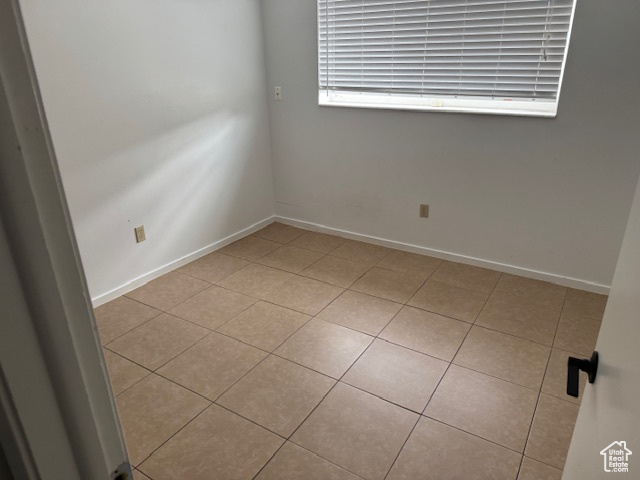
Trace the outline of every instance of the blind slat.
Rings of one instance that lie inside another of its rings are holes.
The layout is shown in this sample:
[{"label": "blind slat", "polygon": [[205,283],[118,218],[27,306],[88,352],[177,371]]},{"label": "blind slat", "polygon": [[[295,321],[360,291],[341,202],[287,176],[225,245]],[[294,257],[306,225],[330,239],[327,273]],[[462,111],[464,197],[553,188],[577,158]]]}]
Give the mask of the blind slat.
[{"label": "blind slat", "polygon": [[575,0],[318,0],[318,60],[320,89],[326,91],[368,92],[424,96],[429,94],[458,96],[471,95],[477,96],[557,99]]}]

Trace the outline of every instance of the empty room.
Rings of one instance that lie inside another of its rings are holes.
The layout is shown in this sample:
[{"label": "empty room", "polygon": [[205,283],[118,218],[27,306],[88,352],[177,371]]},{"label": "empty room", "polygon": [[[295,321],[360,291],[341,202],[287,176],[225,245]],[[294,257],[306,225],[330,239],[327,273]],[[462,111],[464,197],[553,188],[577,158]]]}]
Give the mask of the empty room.
[{"label": "empty room", "polygon": [[640,1],[628,0],[4,0],[0,5],[0,474],[1,480],[580,480],[640,478],[640,250],[640,55]]}]

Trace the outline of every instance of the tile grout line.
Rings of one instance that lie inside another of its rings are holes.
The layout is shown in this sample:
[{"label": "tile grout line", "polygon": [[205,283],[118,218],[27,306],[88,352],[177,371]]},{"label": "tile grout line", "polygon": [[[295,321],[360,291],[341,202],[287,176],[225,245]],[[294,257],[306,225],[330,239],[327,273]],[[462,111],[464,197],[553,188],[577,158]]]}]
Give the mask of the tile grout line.
[{"label": "tile grout line", "polygon": [[486,306],[490,297],[493,293],[502,275],[501,273],[491,292],[487,297],[480,310],[479,310],[465,335],[453,356],[448,366],[440,380],[437,385],[427,404],[423,410],[422,415],[423,415],[440,385],[445,376],[448,372],[450,368],[472,329],[475,324],[475,322],[482,312]]},{"label": "tile grout line", "polygon": [[239,417],[276,436],[283,440],[283,445],[288,439],[288,438],[279,433],[274,431],[269,428],[264,426],[249,418],[235,411],[230,408],[216,402],[223,396],[221,394],[217,400],[209,406],[215,406],[219,408],[223,409],[232,414]]},{"label": "tile grout line", "polygon": [[[306,422],[317,409],[340,382],[340,381],[348,371],[350,367],[341,375],[340,379],[336,379],[325,374],[322,374],[335,381],[334,385],[330,388],[310,412],[305,417],[294,430],[281,446],[263,466],[253,478],[254,480],[260,473],[275,457],[278,452],[288,441],[310,452],[328,462],[340,468],[361,478],[363,478],[349,470],[330,461],[317,453],[307,449],[291,440],[295,434]],[[372,341],[351,365],[355,364],[355,363],[370,346],[374,342]],[[309,368],[292,361],[292,363],[311,370],[318,373],[322,373]],[[275,354],[274,352],[273,355],[284,360],[288,360]],[[308,320],[311,321],[315,316]]]},{"label": "tile grout line", "polygon": [[[167,275],[173,273],[193,279],[203,283],[207,284],[207,286],[199,290],[185,299],[180,301],[176,304],[168,308],[173,308],[178,305],[194,297],[200,293],[214,285],[207,281],[181,273],[176,270],[173,270],[164,274]],[[133,290],[122,295],[122,296],[147,306],[163,312],[164,313],[170,314],[167,310],[151,305],[133,297],[130,297],[129,294],[134,292],[139,289],[149,285],[153,282],[163,277],[163,275]]]},{"label": "tile grout line", "polygon": [[[433,270],[422,283],[420,287],[411,295],[407,301],[403,303],[395,302],[400,304],[403,306],[392,317],[374,338],[380,339],[396,345],[395,343],[380,337],[380,335],[387,327],[400,313],[406,307],[412,307],[408,305],[411,300],[424,286],[431,277],[432,277],[443,262],[441,261],[437,267],[433,269]],[[373,295],[370,295],[376,298],[380,298]],[[433,311],[429,313],[434,313]],[[436,356],[432,358],[437,358]]]},{"label": "tile grout line", "polygon": [[255,480],[260,474],[269,464],[277,454],[280,449],[284,447],[288,442],[303,450],[315,456],[339,469],[352,475],[362,480],[366,480],[365,478],[335,463],[334,463],[318,454],[299,444],[287,439],[274,455],[271,457],[253,478]]},{"label": "tile grout line", "polygon": [[193,393],[206,400],[209,404],[200,412],[190,420],[187,423],[168,438],[135,467],[137,468],[148,459],[157,451],[197,418],[206,410],[213,405],[215,405],[243,418],[246,420],[251,422],[268,431],[277,435],[282,438],[282,436],[248,419],[216,403],[218,399],[249,373],[268,358],[270,355],[266,355],[262,360],[249,370],[236,381],[213,400],[211,400],[203,395],[168,378],[159,373],[153,372],[160,377],[172,383]]},{"label": "tile grout line", "polygon": [[[302,421],[294,430],[277,451],[273,455],[262,467],[258,472],[253,478],[254,479],[258,476],[263,469],[273,460],[278,452],[286,443],[288,441],[296,445],[301,446],[291,440],[290,440],[301,427],[309,418],[323,402],[332,391],[339,382],[336,380],[334,384],[326,393],[322,398]],[[315,452],[311,452],[323,459],[329,461]]]},{"label": "tile grout line", "polygon": [[448,366],[440,380],[436,386],[433,393],[430,398],[421,415],[423,415],[440,385],[445,376],[448,372],[452,364],[467,338],[472,328],[475,324],[475,322],[482,312],[486,306],[491,295],[494,292],[499,280],[502,276],[502,273],[498,278],[498,279],[491,292],[487,297],[482,307],[478,312],[475,317],[474,322],[469,325],[471,325],[469,329],[466,333],[460,344],[456,350]]},{"label": "tile grout line", "polygon": [[[385,254],[378,262],[370,266],[360,277],[350,284],[350,286],[345,289],[344,287],[339,287],[343,289],[340,295],[331,301],[321,309],[317,313],[313,315],[308,315],[310,314],[303,312],[299,312],[309,316],[308,320],[289,335],[279,344],[279,346],[273,349],[274,351],[270,352],[255,346],[242,341],[233,337],[217,331],[216,329],[213,330],[211,329],[182,318],[176,315],[174,315],[165,310],[157,309],[160,313],[139,325],[117,337],[110,341],[113,341],[131,331],[132,331],[157,317],[163,313],[166,313],[198,326],[205,329],[209,331],[206,335],[184,350],[173,357],[162,365],[155,370],[157,370],[161,368],[168,363],[183,353],[196,345],[207,337],[211,335],[211,333],[217,333],[221,335],[226,336],[231,339],[235,340],[243,344],[248,345],[254,348],[257,348],[262,351],[268,354],[257,364],[248,371],[228,388],[222,393],[214,400],[212,401],[205,397],[183,386],[178,383],[171,380],[159,374],[155,371],[151,371],[150,370],[150,374],[154,373],[162,378],[164,378],[169,381],[186,389],[206,399],[210,404],[210,406],[214,404],[231,412],[234,414],[246,419],[248,421],[255,424],[268,431],[272,431],[254,422],[230,410],[223,406],[216,403],[222,396],[232,388],[254,369],[272,355],[278,358],[282,358],[287,361],[291,362],[302,367],[326,376],[335,380],[334,378],[330,377],[323,373],[312,369],[304,365],[299,364],[289,359],[280,356],[274,353],[277,348],[278,348],[288,340],[292,336],[296,333],[313,319],[317,318],[326,322],[333,323],[332,321],[321,319],[317,316],[323,311],[345,292],[348,291],[356,292],[355,290],[351,290],[352,286],[365,275],[373,269],[377,267],[396,272],[396,270],[388,269],[383,268],[385,267],[378,267],[379,263],[381,262],[396,249],[391,248],[387,247],[381,247],[391,250]],[[380,334],[393,320],[405,306],[408,306],[408,303],[415,295],[426,283],[429,279],[433,277],[436,272],[440,269],[445,262],[441,260],[439,264],[433,271],[424,281],[421,285],[409,298],[409,299],[404,302],[399,302],[392,300],[390,301],[396,303],[401,305],[401,307],[396,314],[391,317],[391,318],[380,331],[377,335],[371,335],[364,332],[359,331],[344,325],[336,324],[334,325],[338,325],[353,331],[373,337],[373,340],[350,365],[350,366],[341,376],[334,384],[331,388],[309,414],[298,426],[294,431],[289,438],[291,438],[295,433],[307,420],[319,406],[329,394],[335,387],[338,383],[342,383],[344,385],[348,385],[353,388],[355,388],[363,392],[373,396],[392,405],[397,406],[406,410],[410,412],[418,414],[418,419],[415,424],[408,436],[391,466],[387,474],[387,476],[395,464],[406,443],[415,429],[418,423],[421,416],[425,416],[426,418],[430,418],[423,414],[428,405],[435,394],[442,380],[447,373],[455,358],[467,337],[472,328],[477,320],[478,317],[485,307],[492,294],[494,293],[496,286],[494,285],[491,293],[487,297],[480,312],[476,316],[473,322],[463,322],[471,325],[460,345],[456,351],[452,360],[446,362],[448,363],[447,368],[442,376],[439,381],[429,399],[422,414],[420,414],[411,410],[396,404],[383,398],[359,388],[351,385],[343,381],[343,378],[348,372],[360,359],[368,350],[375,341],[378,337],[379,339],[395,345],[398,345],[396,344],[385,339],[379,337]],[[227,289],[217,284],[217,282],[212,284],[207,281],[197,277],[194,277],[188,274],[180,272],[176,272],[183,275],[191,277],[204,282],[208,284],[208,286],[202,290],[198,292],[174,306],[170,308],[172,308],[185,302],[197,295],[208,288],[212,286],[216,286],[232,292],[239,293],[248,296],[242,292],[236,292],[235,290]],[[219,328],[228,323],[252,306],[256,304],[258,301],[262,301],[278,306],[282,308],[286,308],[290,310],[298,312],[297,310],[270,302],[266,300],[258,298],[252,297],[257,300],[251,305],[247,307],[230,318],[216,328]],[[333,252],[339,248],[350,239],[345,239],[342,243],[329,252],[325,253],[310,249],[306,250],[311,251],[318,253],[323,253],[323,256],[307,267],[308,268],[317,262],[318,262],[330,255]],[[314,231],[305,231],[306,233],[303,233],[283,244],[281,243],[280,247],[277,247],[276,249],[289,244],[307,233],[319,233]],[[269,461],[267,461],[256,475],[257,476],[270,462],[280,449],[284,445],[290,440],[286,439],[280,447],[274,454]],[[280,270],[276,267],[272,267],[267,265],[263,265],[257,262],[257,261],[273,252],[270,252],[265,255],[253,261],[249,261],[249,265],[252,264],[266,266],[270,268],[274,268]],[[523,339],[537,344],[538,343],[525,338],[498,331],[500,330],[495,330],[485,327],[480,328],[488,328],[486,329],[502,333],[504,333],[513,337]],[[208,407],[204,407],[206,408],[202,411],[186,424],[177,432],[167,439],[167,441],[169,440],[185,427],[192,421],[199,416],[202,412],[208,408]],[[313,278],[311,277],[307,277],[301,274],[304,269],[297,273],[294,273],[289,271],[283,270],[296,276],[307,278]],[[122,296],[124,296],[129,299],[144,305],[146,305],[155,309],[156,307],[151,306],[144,303],[134,298],[126,297],[126,294]],[[379,297],[375,295],[372,295],[368,293],[358,292],[372,297],[381,299],[389,301],[387,298]],[[127,358],[107,348],[108,343],[107,345],[102,346],[111,352],[127,360],[131,361]],[[231,256],[235,258],[242,258],[242,260],[247,261],[247,259],[240,257],[236,257],[232,255],[226,253],[222,253],[218,251],[210,252],[213,253],[218,252],[218,253]],[[414,351],[420,354],[428,356],[432,358],[437,358],[422,352],[418,352],[414,350],[408,348],[408,350]],[[542,385],[538,391],[538,402],[542,393]],[[219,280],[220,281],[232,275],[242,269],[240,269],[226,276]],[[319,455],[304,448],[305,447],[299,446],[302,448],[321,458],[324,458]],[[339,257],[340,256],[331,255],[331,256],[345,260],[350,260],[349,258]],[[334,286],[333,284],[316,279],[312,279],[326,284]],[[547,371],[549,362],[549,357],[547,360],[547,369],[545,369],[545,373],[543,376],[543,381]],[[554,340],[557,333],[558,328],[559,324],[559,320],[556,326],[556,331],[554,335]],[[544,345],[546,347],[550,348],[550,354],[553,349],[553,341],[552,346]],[[531,428],[533,421],[533,417],[531,422],[530,428],[528,436],[530,435]],[[564,307],[564,301],[566,301],[566,289],[565,291],[565,297],[563,300],[563,309]],[[123,393],[127,390],[135,385],[135,383],[122,392]],[[274,432],[273,433],[277,435],[281,438],[285,438],[284,437]],[[478,438],[482,438],[483,440],[488,441],[492,443],[491,441],[478,436]],[[143,368],[147,371],[149,371],[145,366],[140,365]],[[334,463],[328,460],[323,459],[334,465]],[[142,463],[150,457],[146,457],[141,463]],[[499,277],[499,280],[503,275],[501,272]],[[513,385],[518,385],[525,388],[529,388],[518,384]],[[272,239],[264,238],[266,240],[273,241]],[[500,379],[509,383],[513,383],[506,380]],[[464,432],[471,435],[475,435],[468,432]],[[337,465],[336,465],[346,471],[349,471]],[[403,348],[407,348],[401,345],[398,346]],[[132,361],[134,364],[139,365],[138,363]],[[475,291],[475,290],[466,289],[464,290]],[[456,429],[458,427],[449,426]],[[446,284],[448,282],[439,282]],[[432,420],[444,423],[434,419]],[[465,430],[457,429],[463,432]],[[258,238],[263,238],[263,237],[256,236]],[[276,244],[281,242],[275,241]],[[305,248],[301,247],[295,246],[298,248]],[[436,312],[431,312],[440,315]],[[447,317],[446,314],[442,316]],[[535,409],[534,411],[534,418],[535,416]],[[407,273],[405,272],[398,272],[401,273]],[[148,377],[147,374],[144,378]],[[337,238],[343,238],[342,236]],[[241,268],[245,268],[247,265]],[[453,320],[461,321],[457,319]],[[437,359],[441,361],[443,359]],[[499,378],[498,376],[493,378]],[[165,444],[165,441],[161,446]],[[522,458],[521,460],[521,466],[522,464]],[[419,307],[413,307],[416,308],[421,308]],[[459,367],[462,368],[467,368],[465,367]],[[155,453],[156,449],[152,454]],[[362,243],[367,243],[366,241]],[[375,245],[374,243],[370,245]],[[424,311],[429,311],[428,309]],[[452,318],[451,316],[447,318]],[[542,343],[538,345],[543,345]],[[539,463],[544,463],[543,461]],[[491,375],[487,375],[490,376],[494,377]],[[473,369],[469,369],[473,371]],[[138,381],[136,384],[140,382]],[[537,410],[537,403],[536,408]],[[526,441],[525,446],[526,448]],[[295,443],[296,442],[290,442]],[[523,456],[524,459],[524,453]]]},{"label": "tile grout line", "polygon": [[[218,281],[213,285],[231,291],[235,293],[239,293],[252,298],[274,304],[274,305],[283,306],[263,298],[252,296],[244,292],[237,290],[230,289],[230,288],[221,286],[218,282],[223,280],[243,269],[247,267],[251,264],[256,264],[256,265],[275,269],[292,275],[301,277],[317,281],[330,286],[341,288],[344,290],[341,294],[345,291],[349,291],[366,295],[383,300],[418,309],[458,321],[473,325],[476,322],[471,322],[457,318],[421,307],[408,304],[418,291],[423,288],[428,280],[431,280],[431,278],[441,266],[445,262],[441,260],[439,266],[435,268],[433,272],[425,279],[415,292],[411,295],[407,301],[401,302],[384,297],[369,293],[356,290],[352,290],[353,285],[358,281],[371,270],[374,268],[378,268],[384,270],[401,274],[409,275],[414,272],[406,272],[392,269],[384,267],[380,267],[379,264],[381,262],[389,255],[394,252],[389,252],[376,263],[372,265],[362,274],[354,281],[350,283],[347,287],[316,278],[307,276],[301,274],[305,269],[311,267],[316,263],[322,260],[328,256],[330,256],[344,260],[353,261],[353,260],[344,257],[340,257],[333,255],[329,252],[308,267],[297,273],[282,269],[282,268],[275,267],[258,263],[257,264],[257,260],[264,258],[264,256],[252,261],[245,259],[245,261],[249,261],[249,265],[247,265]],[[470,292],[482,294],[490,297],[493,292],[495,288],[489,294],[475,290],[462,287],[445,282],[434,280],[432,280],[445,285],[461,289]],[[294,309],[290,307],[284,307],[295,311],[309,315],[309,313]],[[517,337],[526,339],[535,343],[540,343],[523,337]],[[491,330],[498,331],[500,330],[495,330],[489,327],[482,327]],[[273,291],[279,290],[282,285],[279,285],[277,289]],[[293,279],[290,279],[282,283],[287,283]],[[509,335],[516,336],[505,332],[501,332]],[[502,277],[502,273],[498,272]],[[483,305],[487,304],[486,303],[487,299]],[[389,248],[387,247],[381,247],[384,248]],[[412,253],[410,252],[404,252],[407,253]]]},{"label": "tile grout line", "polygon": [[[461,342],[452,358],[451,362],[449,362],[445,371],[437,383],[424,408],[420,414],[417,421],[408,437],[406,439],[389,469],[384,478],[386,479],[393,469],[413,432],[422,417],[426,417],[424,414],[430,403],[448,372],[456,355],[459,351],[472,328],[470,327]],[[475,317],[474,322],[480,314],[486,305],[491,294],[489,294],[482,307]],[[433,276],[437,270],[436,268],[429,278]],[[502,275],[502,274],[499,275],[498,282]],[[492,291],[492,294],[495,289],[495,284]],[[424,283],[428,282],[428,278]]]},{"label": "tile grout line", "polygon": [[[125,335],[142,326],[143,325],[165,313],[167,313],[160,310],[158,310],[159,313],[132,328],[112,339],[107,343],[103,344],[101,342],[101,347],[105,348],[111,343]],[[149,306],[145,304],[144,304],[142,305]],[[99,333],[98,331],[98,335],[99,337]]]},{"label": "tile grout line", "polygon": [[[118,353],[111,350],[107,350],[111,353],[123,359],[132,363],[148,372],[144,377],[138,380],[129,386],[119,393],[114,395],[114,399],[127,391],[139,383],[150,375],[154,373],[154,372],[143,366],[137,363]],[[110,374],[109,376],[109,381],[111,382]],[[106,358],[105,361],[106,364]],[[107,369],[108,371],[108,366]],[[112,388],[113,390],[113,385]]]},{"label": "tile grout line", "polygon": [[[477,434],[469,432],[461,428],[447,423],[435,418],[425,415],[421,416],[425,418],[463,433],[469,435],[478,439],[496,446],[514,453],[524,458],[524,453],[496,442],[496,441],[485,438]],[[544,463],[543,461],[539,463]]]},{"label": "tile grout line", "polygon": [[407,443],[411,437],[422,417],[422,415],[418,413],[416,421],[411,430],[405,439],[397,453],[394,458],[392,463],[388,468],[383,478],[385,479],[388,477],[405,447]]},{"label": "tile grout line", "polygon": [[[328,396],[335,388],[338,384],[342,383],[346,385],[349,385],[340,381],[346,374],[349,370],[360,358],[369,348],[373,343],[373,339],[370,344],[364,349],[354,362],[352,362],[350,367],[346,369],[344,373],[337,379],[330,377],[334,380],[336,380],[334,384],[316,405],[302,421],[287,439],[289,441],[303,448],[305,448],[290,440],[295,434],[306,422],[324,401]],[[317,452],[311,452],[319,457],[333,464],[331,461],[318,454]],[[341,468],[351,473],[355,473],[350,471],[343,467]],[[272,460],[270,459],[263,468]],[[368,392],[364,392],[370,395],[372,395]],[[359,477],[361,476],[355,474]]]},{"label": "tile grout line", "polygon": [[[532,417],[526,437],[525,445],[523,451],[523,453],[518,471],[518,477],[521,471],[524,461],[526,449],[533,429],[533,426],[542,394],[542,383],[540,389],[537,394],[536,402]],[[555,344],[555,339],[559,328],[560,322],[566,301],[568,289],[565,288],[562,305],[558,319],[558,322],[555,329],[553,338],[552,345]],[[550,360],[552,351],[550,351],[545,370],[543,377],[543,383],[546,376],[549,365]],[[564,465],[563,467],[562,472],[564,469]]]},{"label": "tile grout line", "polygon": [[[290,441],[295,444],[303,448],[305,448],[290,440],[295,434],[306,422],[317,409],[324,401],[327,397],[334,389],[339,383],[344,383],[342,384],[349,385],[340,381],[355,363],[361,358],[364,353],[368,350],[375,340],[375,336],[367,346],[350,365],[339,378],[316,405],[302,421],[296,428],[288,438],[287,441]],[[338,298],[339,296],[330,302],[322,309],[309,319],[309,323],[313,319],[317,318],[317,315],[320,313]],[[257,474],[253,478],[255,479],[260,473],[271,461],[277,453],[277,450],[272,457],[263,466]],[[311,452],[319,457],[332,464],[334,463],[315,452]],[[372,266],[357,279],[362,278],[367,272],[371,270]],[[342,467],[339,467],[349,472],[354,473]],[[278,356],[274,352],[273,355]],[[385,257],[390,253],[389,251]],[[368,392],[364,392],[366,393],[372,395]],[[341,294],[344,293],[345,289]],[[347,328],[346,326],[342,328]],[[286,440],[284,444],[282,445],[286,444]],[[361,476],[355,474],[359,477]],[[316,370],[310,369],[314,371]],[[338,248],[340,247],[335,247]],[[323,319],[318,319],[321,320]],[[283,357],[278,357],[281,358]],[[310,367],[305,367],[308,368]],[[328,377],[331,378],[333,377]]]},{"label": "tile grout line", "polygon": [[[213,330],[191,321],[165,311],[161,311],[162,313],[148,320],[128,331],[122,335],[112,340],[108,343],[101,346],[104,348],[130,361],[135,364],[140,366],[155,373],[159,369],[199,343],[212,333],[218,333]],[[163,314],[168,315],[205,330],[207,330],[207,333],[180,352],[153,370],[148,367],[141,364],[130,358],[123,355],[109,347],[114,341],[138,329],[152,320]],[[241,312],[233,316],[234,317],[243,312]]]},{"label": "tile grout line", "polygon": [[[203,395],[157,372],[160,369],[175,359],[183,354],[203,341],[208,337],[215,333],[218,334],[242,344],[259,350],[267,354],[262,360],[248,371],[231,386],[216,398],[216,400],[231,388],[247,374],[265,360],[269,356],[273,354],[273,353],[242,341],[234,337],[225,334],[216,330],[212,330],[206,327],[204,327],[189,320],[175,316],[178,318],[186,322],[209,331],[208,333],[194,343],[159,366],[156,369],[152,370],[145,366],[109,348],[108,345],[102,347],[106,349],[110,351],[110,352],[119,356],[142,368],[167,380],[200,396],[210,402],[215,404],[215,400],[212,401]],[[219,325],[221,326],[227,323],[241,314],[257,302],[255,303],[236,314],[223,324]],[[296,330],[297,331],[309,322],[312,317],[310,317],[303,325]],[[124,390],[126,391],[133,386],[133,385]],[[135,327],[132,331],[139,327]],[[119,396],[123,392],[115,396]],[[294,331],[290,336],[294,334]]]},{"label": "tile grout line", "polygon": [[178,268],[171,271],[174,271],[183,275],[202,281],[212,284],[212,286],[216,286],[217,281],[219,281],[233,274],[244,267],[244,266],[237,269],[227,275],[224,276],[215,282],[212,283],[211,281],[183,271],[180,271],[189,265],[205,258],[211,255],[221,255],[236,260],[242,260],[246,262],[250,262],[244,259],[223,253],[220,253],[217,249],[208,254]]},{"label": "tile grout line", "polygon": [[[441,421],[427,416],[420,412],[417,412],[408,408],[393,402],[380,396],[356,386],[350,384],[342,380],[342,378],[351,368],[369,348],[373,343],[372,341],[369,345],[351,365],[340,378],[336,380],[334,377],[329,376],[326,374],[310,367],[296,362],[288,358],[280,356],[274,352],[270,352],[261,348],[247,343],[218,331],[212,330],[206,335],[195,343],[182,352],[181,352],[156,369],[155,371],[150,370],[146,367],[116,352],[109,349],[109,351],[141,367],[149,372],[145,377],[129,387],[119,394],[118,395],[122,394],[127,390],[131,388],[138,383],[151,374],[155,374],[162,378],[175,384],[201,397],[205,400],[212,404],[222,407],[252,423],[253,423],[283,438],[286,438],[281,435],[261,425],[250,419],[245,417],[240,414],[229,409],[217,403],[217,400],[220,398],[237,383],[241,381],[246,375],[264,361],[270,356],[272,355],[283,360],[288,361],[303,368],[307,369],[331,379],[336,381],[336,384],[341,383],[349,386],[369,395],[373,396],[385,402],[400,408],[409,412],[414,413],[420,416],[424,416],[433,420],[444,424],[448,426],[477,437],[478,438],[485,440],[500,446],[504,448],[511,449],[502,445],[496,443],[490,440],[484,438],[451,425],[449,425]],[[171,361],[184,353],[188,350],[195,346],[202,341],[207,337],[211,335],[211,333],[217,333],[226,337],[232,340],[238,341],[238,342],[243,344],[260,350],[267,354],[263,360],[262,360],[248,371],[233,384],[229,387],[214,400],[212,400],[187,386],[181,384],[174,380],[163,375],[156,370],[158,370]],[[434,359],[448,363],[449,365],[447,369],[441,378],[429,399],[430,400],[435,392],[435,391],[444,377],[449,367],[453,363],[446,360],[423,353],[404,346],[402,345],[396,344],[383,338],[374,337],[374,341],[376,339],[387,342],[400,347],[405,348],[421,355],[424,355]],[[489,376],[508,383],[535,391],[535,390],[525,386],[488,374],[471,369],[468,369],[478,373]],[[294,332],[287,337],[280,345],[281,345],[289,338],[314,318],[316,318],[315,316],[311,317]],[[464,368],[467,369],[467,367],[456,365],[460,368]],[[367,335],[369,335],[363,332],[357,332]],[[425,407],[422,412],[426,411],[426,405]],[[299,426],[306,421],[306,417],[305,419]],[[515,451],[517,450],[511,450],[518,453],[522,453]],[[195,416],[194,419],[190,420],[189,423],[195,419]],[[344,326],[343,326],[343,328],[349,328]],[[197,323],[193,325],[198,325]],[[539,463],[544,463],[543,461]],[[330,460],[324,459],[328,461]]]},{"label": "tile grout line", "polygon": [[203,409],[184,425],[168,438],[163,442],[148,455],[136,465],[132,467],[139,470],[143,473],[148,476],[144,471],[140,469],[140,466],[149,459],[150,459],[153,454],[161,448],[175,436],[185,428],[192,422],[206,411],[213,403],[209,401],[209,405],[205,406]]},{"label": "tile grout line", "polygon": [[[392,470],[398,459],[405,447],[409,439],[415,430],[422,416],[422,413],[418,413],[416,421],[411,430],[405,439],[388,469],[385,473],[384,478],[385,480]],[[403,306],[392,318],[376,337],[376,340],[379,335],[396,317],[407,305],[407,304],[424,286],[440,267],[443,263],[442,261],[424,281],[420,287],[409,298],[403,305]],[[441,377],[426,403],[423,412],[426,408],[439,385],[450,366],[450,362],[449,361],[447,367]]]},{"label": "tile grout line", "polygon": [[[256,301],[231,317],[223,323],[217,326],[215,330],[166,311],[144,304],[159,311],[160,313],[109,342],[108,344],[102,345],[102,347],[107,349],[111,352],[120,356],[154,373],[158,370],[202,341],[213,333],[217,333],[226,337],[270,354],[273,353],[255,346],[236,338],[218,331],[217,329],[225,325],[256,304],[261,301],[302,314],[311,317],[303,325],[296,330],[296,332],[310,321],[313,317],[306,313],[301,312],[276,304],[232,290],[215,285],[210,286],[216,286],[230,292],[244,295]],[[137,329],[143,325],[163,314],[166,314],[174,317],[201,328],[208,330],[208,333],[191,345],[152,371],[147,367],[138,363],[131,359],[122,355],[108,347],[115,340]],[[203,291],[203,290],[170,308],[172,309],[191,299]],[[290,336],[295,333],[294,331]]]},{"label": "tile grout line", "polygon": [[199,343],[211,335],[214,331],[196,324],[187,320],[185,320],[179,317],[175,317],[185,322],[203,329],[208,332],[178,353],[174,355],[169,359],[165,361],[160,365],[154,369],[151,369],[147,366],[145,366],[127,357],[108,347],[108,345],[103,348],[106,348],[113,353],[117,353],[130,361],[147,369],[155,373],[158,370]]},{"label": "tile grout line", "polygon": [[[151,372],[169,381],[198,395],[210,403],[205,409],[184,425],[181,429],[177,431],[158,447],[147,457],[139,464],[141,464],[149,458],[153,454],[190,423],[194,421],[201,413],[212,405],[215,405],[228,411],[274,434],[285,440],[281,446],[274,454],[275,455],[286,442],[295,432],[306,420],[308,416],[306,417],[288,438],[284,437],[253,421],[217,403],[217,401],[252,371],[265,361],[272,355],[276,357],[287,361],[291,361],[291,360],[280,357],[272,352],[269,352],[254,346],[246,343],[217,331],[208,329],[206,329],[211,331],[202,338],[182,352],[166,362],[153,372]],[[183,353],[193,347],[212,334],[213,333],[217,333],[244,344],[256,348],[268,354],[264,358],[239,378],[230,386],[226,389],[219,395],[213,401],[206,397],[194,391],[189,388],[184,386],[173,380],[163,376],[156,371],[161,368],[172,360],[176,358]],[[310,318],[302,325],[295,331],[284,340],[279,346],[281,345],[289,338],[311,321],[316,316],[309,316]],[[316,406],[309,415],[315,411],[315,409],[333,389],[338,382],[337,380],[336,382],[329,391],[325,395]],[[218,327],[217,328],[227,323],[248,309],[250,306],[241,312],[237,314],[226,322]],[[309,368],[302,365],[297,364],[296,362],[291,362],[303,368]],[[334,380],[335,379],[320,372],[316,372]],[[262,468],[268,464],[271,459],[265,463],[265,464]],[[250,262],[250,264],[254,264],[256,262]],[[310,370],[314,371],[316,370],[310,369]],[[256,301],[253,305],[255,305]],[[294,311],[296,310],[290,309]]]},{"label": "tile grout line", "polygon": [[[388,341],[388,340],[380,338],[379,336],[387,327],[400,313],[407,305],[410,300],[414,297],[416,293],[422,289],[427,282],[435,273],[440,267],[444,263],[441,261],[437,267],[433,269],[433,270],[422,283],[417,289],[406,301],[401,303],[402,307],[398,310],[378,333],[374,338],[374,341],[370,345],[370,346],[378,339]],[[414,412],[418,414],[416,421],[408,435],[405,439],[403,443],[393,461],[385,474],[384,478],[386,478],[389,474],[396,462],[405,445],[415,429],[421,418],[421,413]],[[362,355],[361,354],[356,361],[352,363],[350,367],[345,374],[355,365]],[[386,402],[394,404],[380,397],[377,397]],[[386,256],[379,261],[376,265],[380,263]],[[445,375],[449,367],[450,363],[445,371]],[[428,406],[431,396],[427,402]],[[444,373],[440,380],[441,381],[444,376]],[[391,254],[390,251],[387,256]],[[433,392],[435,392],[437,385]],[[380,298],[379,296],[375,298]],[[399,301],[395,303],[400,303]],[[394,344],[393,342],[388,342]],[[363,354],[367,351],[365,350]],[[420,351],[416,353],[421,353]],[[345,381],[344,383],[348,385]]]}]

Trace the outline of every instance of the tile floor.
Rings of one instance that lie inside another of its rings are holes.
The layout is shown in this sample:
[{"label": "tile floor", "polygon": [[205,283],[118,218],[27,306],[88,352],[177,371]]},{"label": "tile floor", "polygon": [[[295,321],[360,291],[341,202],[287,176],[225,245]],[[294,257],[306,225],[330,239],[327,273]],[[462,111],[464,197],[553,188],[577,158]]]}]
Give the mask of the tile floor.
[{"label": "tile floor", "polygon": [[383,480],[418,479],[559,480],[580,402],[565,395],[566,357],[592,354],[607,297],[542,282],[274,223],[254,234],[195,261],[96,309],[96,316],[136,480],[288,479]]}]

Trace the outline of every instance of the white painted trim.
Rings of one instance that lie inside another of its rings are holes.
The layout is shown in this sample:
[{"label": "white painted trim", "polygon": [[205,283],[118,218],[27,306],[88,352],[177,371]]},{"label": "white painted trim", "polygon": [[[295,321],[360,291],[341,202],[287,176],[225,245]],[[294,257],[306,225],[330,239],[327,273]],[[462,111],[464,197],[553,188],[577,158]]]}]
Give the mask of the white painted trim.
[{"label": "white painted trim", "polygon": [[438,258],[491,269],[502,272],[545,281],[565,286],[596,293],[608,294],[610,287],[606,285],[597,284],[587,281],[529,269],[482,259],[381,238],[281,216],[273,215],[225,238],[140,276],[112,290],[92,298],[93,308],[97,307],[129,292],[163,275],[255,232],[275,221],[319,232],[331,234],[410,252],[428,255]]},{"label": "white painted trim", "polygon": [[1,442],[11,447],[9,462],[15,477],[34,479],[64,478],[68,480],[112,478],[119,468],[126,474],[131,474],[128,456],[105,363],[88,297],[88,291],[45,114],[20,7],[19,0],[0,1],[0,159],[0,214],[1,218],[0,257],[0,309],[3,315],[0,356],[5,407],[10,418],[2,421]]},{"label": "white painted trim", "polygon": [[477,98],[453,98],[444,96],[421,97],[397,95],[335,91],[327,92],[321,89],[318,102],[319,106],[398,110],[482,114],[522,116],[552,118],[556,117],[558,104],[557,100],[550,101],[542,100],[537,101],[508,98],[495,99]]},{"label": "white painted trim", "polygon": [[99,306],[123,295],[163,275],[197,259],[221,248],[239,239],[249,235],[272,223],[277,218],[273,215],[252,225],[227,237],[180,258],[166,264],[156,269],[146,273],[112,290],[92,298],[92,303],[94,308]]},{"label": "white painted trim", "polygon": [[276,215],[274,220],[287,224],[318,232],[331,234],[410,252],[432,256],[438,258],[491,269],[502,272],[544,281],[560,285],[596,293],[609,294],[610,286],[598,284],[584,280],[568,277],[564,277],[559,275],[472,257],[445,251],[415,245],[334,228],[327,226]]}]

